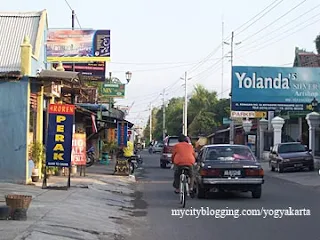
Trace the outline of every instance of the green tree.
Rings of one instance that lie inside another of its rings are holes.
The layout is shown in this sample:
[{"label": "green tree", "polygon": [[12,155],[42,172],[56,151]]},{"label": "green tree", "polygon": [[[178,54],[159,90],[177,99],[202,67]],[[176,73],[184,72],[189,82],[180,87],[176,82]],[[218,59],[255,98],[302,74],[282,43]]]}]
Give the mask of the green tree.
[{"label": "green tree", "polygon": [[[157,108],[153,108],[151,112],[152,112],[152,137],[154,140],[154,132],[158,123],[157,124],[156,114],[157,116],[157,112],[160,110]],[[149,143],[150,126],[150,116],[149,119],[143,133],[146,139],[148,139],[147,143]]]},{"label": "green tree", "polygon": [[316,49],[318,54],[320,54],[320,34],[316,37],[315,41]]},{"label": "green tree", "polygon": [[230,115],[230,99],[220,99],[214,106],[214,111],[215,115],[214,117],[215,121],[217,124],[217,126],[222,126],[223,124],[223,118],[231,116]]},{"label": "green tree", "polygon": [[182,131],[182,124],[183,104],[183,98],[181,97],[179,98],[174,98],[170,99],[168,105],[166,109],[166,125],[167,133],[170,135],[177,135],[181,133]]},{"label": "green tree", "polygon": [[213,112],[203,111],[201,110],[198,114],[193,120],[191,124],[188,126],[188,130],[190,135],[195,136],[203,134],[208,135],[212,133],[213,129],[213,128],[217,126],[217,124],[214,119],[215,118],[215,114]]}]

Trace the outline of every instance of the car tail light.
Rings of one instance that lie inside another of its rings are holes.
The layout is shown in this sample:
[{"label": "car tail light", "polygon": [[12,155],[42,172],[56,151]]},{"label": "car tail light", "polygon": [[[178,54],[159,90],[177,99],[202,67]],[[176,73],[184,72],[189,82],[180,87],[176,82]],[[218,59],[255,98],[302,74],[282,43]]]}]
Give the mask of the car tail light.
[{"label": "car tail light", "polygon": [[246,169],[245,172],[246,176],[264,176],[264,170],[262,169]]},{"label": "car tail light", "polygon": [[200,171],[200,175],[203,176],[220,176],[221,173],[219,169],[201,169]]}]

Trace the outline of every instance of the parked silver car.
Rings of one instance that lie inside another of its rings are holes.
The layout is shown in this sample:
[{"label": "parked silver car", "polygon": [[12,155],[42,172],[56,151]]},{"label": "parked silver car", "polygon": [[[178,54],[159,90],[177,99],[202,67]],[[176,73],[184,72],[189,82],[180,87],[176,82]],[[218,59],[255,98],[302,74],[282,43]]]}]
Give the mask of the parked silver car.
[{"label": "parked silver car", "polygon": [[161,153],[163,149],[163,143],[157,143],[157,145],[156,143],[154,147],[153,145],[153,150],[152,148],[153,153]]}]

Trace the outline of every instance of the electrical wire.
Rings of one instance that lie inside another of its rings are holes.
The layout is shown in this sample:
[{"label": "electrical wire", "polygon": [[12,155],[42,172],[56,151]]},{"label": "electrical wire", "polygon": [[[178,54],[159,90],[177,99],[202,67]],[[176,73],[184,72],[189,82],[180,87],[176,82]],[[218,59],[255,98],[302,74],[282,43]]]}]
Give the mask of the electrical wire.
[{"label": "electrical wire", "polygon": [[[82,29],[80,22],[77,16],[77,14],[75,14],[75,18],[77,22],[77,24],[78,24],[80,29]],[[71,11],[75,11],[74,10],[71,6],[67,0],[65,0],[65,2],[68,6]]]},{"label": "electrical wire", "polygon": [[[320,4],[317,5],[311,9],[303,13],[289,22],[290,23],[286,23],[270,32],[260,37],[259,39],[265,40],[265,37],[272,36],[270,35],[284,28],[305,16],[309,13],[320,7]],[[257,41],[253,41],[253,42],[250,43],[250,42],[245,45],[240,46],[238,49],[238,50],[251,45],[254,43],[258,42]],[[320,14],[317,13],[314,17],[318,16]]]},{"label": "electrical wire", "polygon": [[[315,21],[310,23],[289,34],[288,34],[284,37],[272,42],[268,43],[269,41],[265,42],[267,43],[261,46],[261,44],[257,45],[257,49],[253,48],[247,49],[250,51],[249,52],[245,51],[244,53],[247,55],[254,53],[263,49],[265,49],[264,48],[279,42],[291,36],[296,33],[301,31],[310,26],[315,24],[316,23],[320,21],[320,18]],[[293,29],[295,29],[295,27],[290,29],[287,31],[282,33],[284,34],[288,32]],[[254,50],[252,51],[249,50]]]},{"label": "electrical wire", "polygon": [[250,35],[241,41],[242,42],[244,42],[249,39],[255,36],[263,31],[281,19],[286,16],[293,11],[299,7],[307,1],[308,0],[304,0],[300,2],[284,14],[279,17],[266,26],[262,28],[258,31],[251,35]]},{"label": "electrical wire", "polygon": [[[144,72],[153,71],[153,72],[165,70],[177,68],[193,65],[195,64],[193,62],[192,64],[188,63],[190,64],[185,64],[177,66],[166,67],[162,68],[144,69],[145,70],[133,70],[131,71],[138,72]],[[121,70],[114,70],[111,72],[116,73],[122,73],[127,71]]]},{"label": "electrical wire", "polygon": [[269,13],[276,7],[284,1],[285,0],[280,0],[278,3],[269,10],[266,12],[256,20],[248,26],[239,32],[237,32],[237,36],[238,35],[250,27],[256,23],[265,16]]},{"label": "electrical wire", "polygon": [[[261,11],[253,17],[243,24],[234,30],[235,33],[237,31],[253,20],[262,13],[275,3],[279,0],[276,0],[274,1]],[[230,36],[231,38],[231,35]]]}]

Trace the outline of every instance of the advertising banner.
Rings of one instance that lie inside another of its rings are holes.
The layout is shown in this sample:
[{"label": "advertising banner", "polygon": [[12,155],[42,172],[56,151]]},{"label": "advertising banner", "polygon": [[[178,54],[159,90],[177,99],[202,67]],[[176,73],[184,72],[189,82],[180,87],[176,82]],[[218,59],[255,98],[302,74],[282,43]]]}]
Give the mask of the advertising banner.
[{"label": "advertising banner", "polygon": [[311,102],[315,97],[319,102],[320,86],[320,68],[310,68],[298,67],[294,68],[282,67],[261,67],[239,66],[232,67],[232,110],[237,111],[273,111],[277,110],[284,111],[299,111],[310,110]]},{"label": "advertising banner", "polygon": [[[73,71],[81,73],[84,81],[89,81],[104,82],[105,80],[106,66],[105,62],[94,62],[90,63],[75,63],[74,66],[74,71],[73,68],[73,64],[71,63],[63,63],[63,68],[67,71]],[[57,64],[55,64],[54,67],[57,67]]]},{"label": "advertising banner", "polygon": [[127,140],[128,130],[128,123],[124,121],[121,121],[117,123],[117,134],[118,146],[121,147],[127,147],[127,143],[128,139]]},{"label": "advertising banner", "polygon": [[103,98],[124,98],[125,96],[125,84],[117,84],[111,83],[113,84],[103,84],[102,88],[101,89],[101,94]]},{"label": "advertising banner", "polygon": [[49,104],[49,116],[48,131],[46,149],[46,166],[70,167],[71,161],[72,142],[73,120],[75,109],[75,105],[59,104]]},{"label": "advertising banner", "polygon": [[53,29],[48,31],[46,46],[47,60],[49,62],[91,62],[106,61],[110,61],[110,30],[57,30]]},{"label": "advertising banner", "polygon": [[109,142],[114,142],[116,139],[115,133],[115,129],[111,128],[109,128],[107,134],[108,143]]},{"label": "advertising banner", "polygon": [[86,165],[86,134],[84,133],[75,133],[73,134],[72,145],[72,165],[82,166],[80,165]]}]

